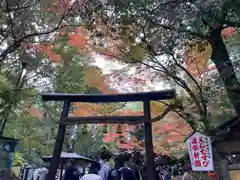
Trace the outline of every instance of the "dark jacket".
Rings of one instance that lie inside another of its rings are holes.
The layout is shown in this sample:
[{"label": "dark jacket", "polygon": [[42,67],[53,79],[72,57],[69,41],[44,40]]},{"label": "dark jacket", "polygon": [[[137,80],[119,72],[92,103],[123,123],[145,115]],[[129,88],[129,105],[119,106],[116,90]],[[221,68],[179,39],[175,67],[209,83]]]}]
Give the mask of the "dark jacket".
[{"label": "dark jacket", "polygon": [[136,164],[132,162],[130,162],[129,161],[128,166],[131,170],[136,180],[140,180],[140,173],[139,175],[140,171],[140,170]]},{"label": "dark jacket", "polygon": [[121,180],[121,175],[123,178],[123,180],[136,180],[130,168],[124,167],[123,167],[118,170],[115,168],[114,168],[109,171],[108,180]]},{"label": "dark jacket", "polygon": [[124,167],[123,167],[118,170],[120,171],[122,178],[123,176],[123,180],[136,180],[130,168]]},{"label": "dark jacket", "polygon": [[66,169],[65,172],[64,176],[64,180],[79,180],[79,175],[80,175],[77,168],[71,167],[70,167]]}]

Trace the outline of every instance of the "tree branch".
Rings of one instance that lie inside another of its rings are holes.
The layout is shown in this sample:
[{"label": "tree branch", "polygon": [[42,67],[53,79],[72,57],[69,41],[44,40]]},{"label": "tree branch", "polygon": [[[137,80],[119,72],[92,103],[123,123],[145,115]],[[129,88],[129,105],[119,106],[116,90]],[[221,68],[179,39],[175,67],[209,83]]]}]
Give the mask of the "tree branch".
[{"label": "tree branch", "polygon": [[149,17],[148,20],[148,21],[154,25],[158,27],[159,27],[173,31],[175,31],[179,33],[186,33],[191,35],[202,39],[206,39],[207,37],[206,35],[196,32],[189,30],[188,30],[185,28],[178,28],[171,26],[170,26],[163,24],[152,21]]},{"label": "tree branch", "polygon": [[198,90],[199,90],[200,102],[202,102],[198,104],[201,106],[202,106],[202,113],[200,110],[200,114],[201,112],[203,116],[206,116],[207,114],[207,108],[206,103],[204,99],[202,89],[199,84],[196,80],[190,73],[189,71],[180,64],[178,63],[173,54],[172,53],[172,57],[178,67],[184,71],[196,85]]},{"label": "tree branch", "polygon": [[153,122],[158,121],[164,118],[173,108],[170,104],[164,111],[161,115],[155,116],[157,117],[151,118],[152,123]]},{"label": "tree branch", "polygon": [[56,31],[70,25],[61,25],[63,21],[70,13],[73,7],[69,9],[68,10],[66,6],[65,9],[65,11],[61,17],[59,21],[55,27],[49,30],[41,32],[36,32],[29,34],[26,35],[20,38],[15,40],[11,45],[0,54],[0,62],[6,58],[9,54],[13,52],[19,47],[20,47],[23,42],[27,39],[31,37],[39,36],[44,35],[50,34]]}]

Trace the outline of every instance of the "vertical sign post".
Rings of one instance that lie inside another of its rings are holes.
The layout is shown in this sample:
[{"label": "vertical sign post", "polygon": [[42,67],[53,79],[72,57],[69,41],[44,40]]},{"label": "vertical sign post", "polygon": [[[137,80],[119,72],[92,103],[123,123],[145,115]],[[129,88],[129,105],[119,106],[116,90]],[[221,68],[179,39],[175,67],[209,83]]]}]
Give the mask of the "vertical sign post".
[{"label": "vertical sign post", "polygon": [[11,168],[12,166],[15,150],[16,150],[17,140],[15,139],[10,138],[6,137],[0,137],[0,169]]}]

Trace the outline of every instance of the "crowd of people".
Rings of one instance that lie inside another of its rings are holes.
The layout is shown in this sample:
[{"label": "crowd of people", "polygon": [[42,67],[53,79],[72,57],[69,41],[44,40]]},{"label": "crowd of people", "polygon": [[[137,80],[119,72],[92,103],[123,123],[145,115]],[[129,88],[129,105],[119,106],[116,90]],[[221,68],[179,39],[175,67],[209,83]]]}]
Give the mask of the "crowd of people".
[{"label": "crowd of people", "polygon": [[[74,162],[69,161],[67,169],[65,171],[64,180],[121,180],[148,180],[146,169],[146,165],[142,157],[138,155],[125,154],[121,154],[114,158],[114,167],[112,167],[108,164],[107,159],[103,156],[101,156],[99,162],[92,163],[89,169],[88,173],[82,176],[78,172],[77,168],[74,167]],[[187,169],[181,171],[179,167],[175,166],[163,165],[158,165],[156,168],[155,175],[157,180],[191,180],[193,179]]]}]

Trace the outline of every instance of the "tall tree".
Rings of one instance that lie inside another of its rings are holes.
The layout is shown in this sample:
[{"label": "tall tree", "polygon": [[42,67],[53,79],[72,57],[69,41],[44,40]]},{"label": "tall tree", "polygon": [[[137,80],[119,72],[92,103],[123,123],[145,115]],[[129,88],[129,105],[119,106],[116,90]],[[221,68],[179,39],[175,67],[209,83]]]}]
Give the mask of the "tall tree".
[{"label": "tall tree", "polygon": [[[224,29],[230,27],[234,27],[239,28],[239,2],[234,0],[230,1],[219,0],[209,1],[160,1],[150,0],[134,1],[130,0],[126,2],[108,1],[102,9],[101,13],[104,13],[100,17],[102,22],[108,30],[100,30],[105,40],[106,38],[106,34],[111,37],[117,47],[117,52],[121,51],[123,44],[130,44],[125,50],[129,51],[131,55],[136,56],[134,52],[138,46],[144,49],[136,54],[139,55],[145,56],[145,49],[150,50],[150,54],[157,56],[164,54],[169,54],[171,50],[182,49],[188,45],[199,44],[201,46],[200,50],[202,53],[205,49],[205,45],[208,41],[212,49],[211,58],[215,65],[225,88],[228,96],[237,114],[240,114],[239,104],[240,100],[239,90],[240,84],[235,72],[234,66],[221,34]],[[109,41],[109,46],[112,46],[113,41]],[[108,13],[110,8],[112,13]],[[136,43],[136,39],[141,42]]]},{"label": "tall tree", "polygon": [[[62,72],[55,72],[61,69],[60,68],[56,69],[56,66],[38,51],[44,51],[49,55],[53,55],[52,61],[57,61],[56,57],[62,57],[59,55],[54,55],[49,49],[47,42],[55,42],[52,36],[61,34],[61,29],[65,28],[66,31],[73,26],[87,24],[80,20],[81,18],[91,14],[92,10],[86,11],[87,6],[93,9],[98,5],[90,2],[76,1],[61,1],[55,0],[47,1],[13,1],[5,0],[0,3],[1,22],[0,33],[0,41],[1,47],[0,51],[1,71],[1,76],[3,80],[1,84],[1,122],[0,134],[3,134],[10,113],[24,102],[27,106],[37,100],[36,97],[37,92],[35,88],[40,89],[52,89],[52,85],[47,84],[52,84],[53,80],[57,75],[56,74]],[[71,66],[76,69],[80,66],[76,55],[74,61],[78,63],[79,66],[67,65],[67,60],[64,65],[65,70]],[[61,56],[67,56],[69,52],[62,52]],[[66,47],[64,42],[57,45]],[[77,79],[78,78],[76,74],[72,76]],[[55,83],[54,86],[59,86],[61,85]],[[54,73],[54,76],[50,76]]]},{"label": "tall tree", "polygon": [[[1,86],[1,112],[0,110],[1,116],[1,124],[0,133],[2,134],[6,126],[8,120],[10,116],[13,112],[17,112],[17,109],[23,109],[23,111],[30,107],[38,101],[37,94],[37,89],[48,88],[49,82],[46,81],[47,77],[48,79],[53,70],[52,63],[48,61],[40,53],[36,53],[34,57],[32,52],[24,51],[17,52],[17,57],[12,57],[3,63],[1,67],[1,75],[2,79]],[[26,61],[22,63],[22,57]]]},{"label": "tall tree", "polygon": [[0,51],[0,61],[6,60],[8,57],[13,55],[15,51],[19,49],[23,46],[30,43],[37,43],[45,41],[51,41],[53,35],[61,29],[66,27],[71,28],[71,26],[82,25],[88,25],[82,21],[80,23],[79,19],[83,18],[87,18],[91,16],[92,11],[98,6],[98,3],[93,3],[86,1],[77,0],[73,1],[65,0],[49,0],[51,1],[39,0],[28,1],[23,0],[17,1],[13,0],[5,0],[0,3],[1,20],[0,37],[1,50]]}]

